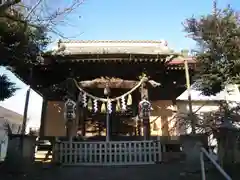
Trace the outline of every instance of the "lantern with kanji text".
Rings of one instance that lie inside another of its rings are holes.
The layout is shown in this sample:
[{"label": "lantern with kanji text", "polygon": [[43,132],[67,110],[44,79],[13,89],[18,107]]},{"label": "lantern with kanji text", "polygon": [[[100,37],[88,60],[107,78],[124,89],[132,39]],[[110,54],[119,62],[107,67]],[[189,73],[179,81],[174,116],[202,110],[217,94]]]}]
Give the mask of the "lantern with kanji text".
[{"label": "lantern with kanji text", "polygon": [[67,99],[66,103],[65,101],[65,109],[64,116],[67,121],[72,120],[76,117],[75,111],[76,103],[70,99]]},{"label": "lantern with kanji text", "polygon": [[150,115],[150,112],[152,108],[151,103],[145,99],[143,99],[143,100],[139,102],[139,117],[142,119],[149,119]]}]

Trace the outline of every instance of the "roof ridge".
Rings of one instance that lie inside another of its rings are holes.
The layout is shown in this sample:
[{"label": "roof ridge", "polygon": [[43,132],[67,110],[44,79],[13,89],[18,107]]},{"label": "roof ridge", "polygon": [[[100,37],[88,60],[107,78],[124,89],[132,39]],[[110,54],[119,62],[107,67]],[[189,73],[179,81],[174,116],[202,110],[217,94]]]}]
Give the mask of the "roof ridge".
[{"label": "roof ridge", "polygon": [[60,43],[155,43],[159,44],[163,43],[167,43],[167,41],[165,40],[60,40]]}]

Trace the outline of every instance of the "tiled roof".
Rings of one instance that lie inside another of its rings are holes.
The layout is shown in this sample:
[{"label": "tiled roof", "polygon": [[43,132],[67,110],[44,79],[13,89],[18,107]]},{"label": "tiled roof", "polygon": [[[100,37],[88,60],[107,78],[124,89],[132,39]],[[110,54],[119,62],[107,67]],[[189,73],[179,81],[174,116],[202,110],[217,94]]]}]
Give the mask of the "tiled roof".
[{"label": "tiled roof", "polygon": [[23,118],[23,116],[15,112],[5,108],[1,106],[0,107],[0,120],[7,120],[12,123],[18,124],[22,124]]},{"label": "tiled roof", "polygon": [[167,44],[167,41],[163,40],[60,40],[61,43],[148,43]]}]

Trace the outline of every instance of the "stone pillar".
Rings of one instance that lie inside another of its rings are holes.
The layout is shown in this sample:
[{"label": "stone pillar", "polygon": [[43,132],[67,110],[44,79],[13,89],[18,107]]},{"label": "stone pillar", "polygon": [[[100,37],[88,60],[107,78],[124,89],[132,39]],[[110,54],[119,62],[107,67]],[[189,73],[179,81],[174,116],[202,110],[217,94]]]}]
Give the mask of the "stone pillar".
[{"label": "stone pillar", "polygon": [[[20,135],[10,135],[8,140],[8,144],[7,153],[5,160],[5,164],[8,171],[14,171],[12,172],[19,171],[25,171],[29,169],[34,161],[35,152],[36,140],[36,136]],[[21,148],[20,143],[21,145],[21,140],[23,144],[22,149]]]},{"label": "stone pillar", "polygon": [[182,135],[180,136],[180,140],[182,147],[182,149],[186,157],[186,163],[188,170],[189,168],[192,170],[196,170],[196,168],[200,168],[200,151],[201,147],[205,147],[206,149],[208,142],[207,135],[203,134],[191,134],[189,135]]},{"label": "stone pillar", "polygon": [[231,166],[234,162],[235,164],[235,156],[237,152],[237,131],[238,133],[237,129],[228,127],[220,127],[216,133],[215,133],[217,138],[218,144],[218,155],[219,161],[222,166]]}]

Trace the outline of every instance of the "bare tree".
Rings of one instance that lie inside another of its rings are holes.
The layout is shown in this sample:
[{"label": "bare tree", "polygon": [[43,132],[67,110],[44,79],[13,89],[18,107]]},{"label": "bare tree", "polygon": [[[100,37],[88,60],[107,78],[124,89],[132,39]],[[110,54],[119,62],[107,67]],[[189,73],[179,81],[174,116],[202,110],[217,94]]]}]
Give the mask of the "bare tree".
[{"label": "bare tree", "polygon": [[68,38],[66,37],[65,37],[63,32],[59,31],[60,30],[58,28],[62,25],[67,26],[65,25],[74,26],[74,24],[69,24],[68,20],[69,22],[68,16],[73,13],[83,4],[84,0],[73,0],[67,3],[67,2],[63,0],[59,0],[56,4],[56,1],[46,0],[17,0],[13,1],[8,1],[4,6],[0,6],[0,13],[2,8],[2,10],[9,8],[10,10],[12,9],[16,9],[22,13],[24,17],[18,18],[14,15],[8,11],[5,10],[5,13],[1,13],[0,17],[5,17],[25,24],[36,28],[46,28],[46,32],[51,32],[61,37],[62,38]]},{"label": "bare tree", "polygon": [[0,3],[0,12],[2,12],[9,8],[10,7],[20,2],[22,0],[9,0],[5,2],[4,1],[1,5]]}]

